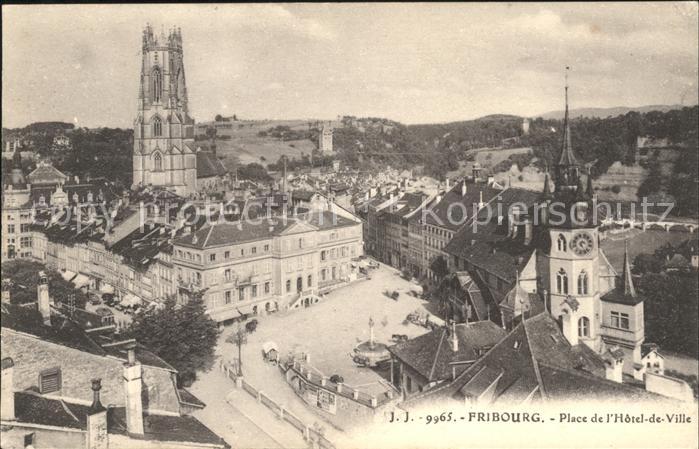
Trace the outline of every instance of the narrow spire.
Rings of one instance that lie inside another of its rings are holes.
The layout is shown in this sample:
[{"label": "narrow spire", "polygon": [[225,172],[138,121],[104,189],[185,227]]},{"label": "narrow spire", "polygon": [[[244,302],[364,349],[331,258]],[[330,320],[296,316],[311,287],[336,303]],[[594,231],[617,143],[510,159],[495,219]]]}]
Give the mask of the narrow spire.
[{"label": "narrow spire", "polygon": [[636,294],[631,275],[631,271],[628,250],[628,240],[625,240],[624,266],[622,275],[623,281],[624,294],[632,297],[636,297]]},{"label": "narrow spire", "polygon": [[571,68],[567,65],[565,75],[565,104],[564,127],[563,146],[559,163],[562,166],[578,166],[579,164],[572,150],[572,145],[570,127],[568,92],[569,87],[568,84],[568,72]]},{"label": "narrow spire", "polygon": [[550,182],[549,173],[547,168],[545,173],[544,186],[543,193],[542,195],[544,199],[549,199],[553,196],[551,195]]}]

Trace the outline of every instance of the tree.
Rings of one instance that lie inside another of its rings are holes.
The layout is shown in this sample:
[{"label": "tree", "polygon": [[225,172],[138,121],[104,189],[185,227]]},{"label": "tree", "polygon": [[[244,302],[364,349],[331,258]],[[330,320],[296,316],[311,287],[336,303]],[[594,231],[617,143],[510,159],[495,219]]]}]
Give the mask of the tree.
[{"label": "tree", "polygon": [[26,260],[18,259],[5,262],[2,265],[2,280],[9,281],[10,289],[10,299],[13,304],[25,304],[37,301],[37,288],[39,277],[39,272],[44,271],[48,277],[50,295],[56,303],[67,302],[70,296],[74,294],[76,307],[80,308],[84,308],[88,298],[86,294],[81,290],[75,289],[74,285],[67,281],[56,271],[48,268],[38,262]]},{"label": "tree", "polygon": [[247,329],[239,324],[234,331],[226,340],[227,343],[235,344],[238,350],[238,360],[237,369],[238,371],[237,376],[243,376],[242,365],[242,348],[247,342]]},{"label": "tree", "polygon": [[178,380],[180,384],[186,386],[191,384],[196,378],[197,371],[210,369],[213,364],[215,349],[219,332],[216,322],[212,320],[206,312],[201,292],[196,292],[185,304],[179,304],[174,296],[168,297],[160,308],[155,308],[135,315],[133,320],[126,332],[127,336],[135,339],[178,370]]},{"label": "tree", "polygon": [[431,268],[437,278],[440,280],[446,276],[449,273],[446,259],[440,255],[431,263]]},{"label": "tree", "polygon": [[215,117],[215,121],[218,122],[222,121],[223,119],[223,117],[219,114],[218,113]]}]

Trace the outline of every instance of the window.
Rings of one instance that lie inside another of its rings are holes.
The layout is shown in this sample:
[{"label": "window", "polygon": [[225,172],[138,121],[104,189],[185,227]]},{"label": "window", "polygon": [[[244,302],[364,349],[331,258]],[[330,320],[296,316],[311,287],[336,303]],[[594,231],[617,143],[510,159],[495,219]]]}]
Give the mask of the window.
[{"label": "window", "polygon": [[196,258],[197,262],[201,262],[202,258],[201,260],[201,256],[200,254],[196,254]]},{"label": "window", "polygon": [[323,269],[321,271],[321,281],[325,281],[326,279],[326,271],[327,270]]},{"label": "window", "polygon": [[332,280],[335,280],[336,278],[336,267],[332,267]]},{"label": "window", "polygon": [[270,282],[265,282],[264,287],[264,292],[265,294],[269,294],[270,292]]},{"label": "window", "polygon": [[20,238],[20,247],[23,248],[27,248],[32,246],[32,238],[27,236]]},{"label": "window", "polygon": [[307,285],[308,287],[312,287],[312,275],[308,275],[307,278]]},{"label": "window", "polygon": [[8,228],[8,233],[15,233],[15,225],[13,224],[8,224],[7,230]]},{"label": "window", "polygon": [[160,118],[156,116],[157,117],[154,117],[152,121],[153,131],[153,137],[158,137],[162,136],[162,122]]},{"label": "window", "polygon": [[578,277],[578,280],[577,291],[579,295],[587,295],[588,293],[588,276],[585,270],[583,270]]},{"label": "window", "polygon": [[629,315],[625,313],[618,312],[612,311],[611,314],[611,326],[616,328],[628,330],[630,328],[629,319]]},{"label": "window", "polygon": [[560,294],[568,294],[568,278],[566,272],[561,268],[556,276],[557,288],[557,292]]},{"label": "window", "polygon": [[39,375],[39,389],[40,394],[44,394],[59,391],[61,387],[62,380],[60,368],[56,367],[57,368],[53,368],[41,371]]},{"label": "window", "polygon": [[578,322],[578,333],[579,337],[589,337],[590,335],[590,322],[589,318],[585,317],[581,317]]},{"label": "window", "polygon": [[291,291],[291,282],[292,281],[288,280],[286,282],[286,291],[287,293]]},{"label": "window", "polygon": [[322,251],[321,252],[321,261],[325,261],[326,259],[326,251],[324,250]]},{"label": "window", "polygon": [[229,290],[225,292],[225,304],[229,304],[231,303],[231,299],[232,295],[230,290]]},{"label": "window", "polygon": [[245,250],[243,247],[240,251],[241,258],[243,256],[245,256]]},{"label": "window", "polygon": [[210,254],[210,260],[211,262],[215,262],[216,260],[216,254],[214,253],[215,254]]},{"label": "window", "polygon": [[566,252],[567,250],[567,243],[565,237],[561,234],[559,234],[557,241],[557,245],[558,251]]},{"label": "window", "polygon": [[20,232],[25,233],[30,231],[30,224],[21,224],[20,227]]},{"label": "window", "polygon": [[238,290],[239,297],[239,301],[241,301],[245,300],[245,289],[244,287],[240,287]]},{"label": "window", "polygon": [[231,271],[230,269],[226,269],[224,272],[224,277],[225,281],[230,281],[231,279]]},{"label": "window", "polygon": [[160,69],[157,67],[155,67],[152,72],[152,102],[160,102],[162,95],[162,75]]},{"label": "window", "polygon": [[264,251],[267,252],[269,251],[269,244],[265,244],[264,247]]},{"label": "window", "polygon": [[230,251],[225,251],[224,255],[224,259],[229,259],[230,257]]},{"label": "window", "polygon": [[251,252],[252,254],[256,254],[257,250],[257,247],[252,247]]},{"label": "window", "polygon": [[258,286],[255,284],[256,285],[252,285],[252,291],[251,295],[253,298],[257,297],[258,290]]}]

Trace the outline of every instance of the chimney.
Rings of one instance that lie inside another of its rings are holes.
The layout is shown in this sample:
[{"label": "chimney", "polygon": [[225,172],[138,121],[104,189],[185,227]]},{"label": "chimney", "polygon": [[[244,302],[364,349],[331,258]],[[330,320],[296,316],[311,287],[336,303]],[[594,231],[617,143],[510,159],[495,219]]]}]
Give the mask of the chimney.
[{"label": "chimney", "polygon": [[1,400],[0,418],[4,421],[15,420],[15,405],[14,400],[13,377],[14,363],[12,358],[8,357],[1,360],[2,373],[1,377],[2,395]]},{"label": "chimney", "polygon": [[136,359],[135,353],[136,343],[134,339],[126,345],[128,359],[124,366],[123,376],[124,382],[126,418],[127,430],[129,434],[144,435],[143,416],[143,410],[141,394],[142,383],[141,374],[141,365]]},{"label": "chimney", "polygon": [[623,352],[618,346],[613,346],[608,349],[604,356],[605,364],[605,375],[606,379],[619,383],[622,383],[623,379],[623,365],[624,361]]},{"label": "chimney", "polygon": [[93,402],[88,410],[87,419],[87,433],[86,437],[87,443],[87,449],[107,449],[108,443],[107,410],[101,404],[100,399],[101,379],[92,379],[91,383],[91,387],[93,391]]},{"label": "chimney", "polygon": [[451,332],[451,341],[452,351],[454,352],[458,352],[459,348],[458,339],[456,332],[456,325],[455,321],[452,321]]},{"label": "chimney", "polygon": [[532,220],[527,220],[524,225],[525,236],[524,237],[524,244],[526,245],[530,245],[532,239],[533,231],[533,225],[531,221]]},{"label": "chimney", "polygon": [[461,189],[461,194],[463,198],[466,195],[467,191],[467,186],[465,178],[462,182]]},{"label": "chimney", "polygon": [[562,330],[564,335],[572,347],[578,345],[578,336],[577,327],[574,322],[574,318],[572,312],[564,311],[564,314],[562,320],[563,329]]},{"label": "chimney", "polygon": [[39,279],[37,287],[37,297],[38,311],[42,316],[44,325],[51,326],[51,303],[49,293],[48,279],[44,271],[39,271]]},{"label": "chimney", "polygon": [[9,280],[3,279],[2,282],[2,303],[5,304],[9,304],[11,301],[11,284]]}]

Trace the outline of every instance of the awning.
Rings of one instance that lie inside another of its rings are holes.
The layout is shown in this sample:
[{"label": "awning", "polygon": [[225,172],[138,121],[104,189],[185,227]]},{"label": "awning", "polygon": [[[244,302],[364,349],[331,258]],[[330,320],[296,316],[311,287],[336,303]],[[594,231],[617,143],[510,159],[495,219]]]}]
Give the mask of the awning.
[{"label": "awning", "polygon": [[71,281],[75,286],[78,289],[89,285],[90,283],[90,278],[82,274],[77,274],[73,280]]},{"label": "awning", "polygon": [[132,294],[126,294],[128,295],[124,296],[120,302],[121,305],[127,306],[140,305],[142,300],[138,297]]},{"label": "awning", "polygon": [[102,283],[102,287],[101,285],[100,290],[101,293],[110,294],[114,294],[114,289],[111,285],[106,283]]},{"label": "awning", "polygon": [[65,281],[71,281],[76,275],[76,273],[68,270],[64,270],[66,271],[61,272],[61,275]]}]

